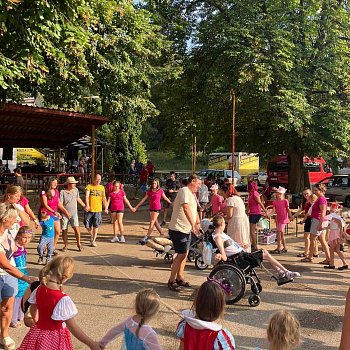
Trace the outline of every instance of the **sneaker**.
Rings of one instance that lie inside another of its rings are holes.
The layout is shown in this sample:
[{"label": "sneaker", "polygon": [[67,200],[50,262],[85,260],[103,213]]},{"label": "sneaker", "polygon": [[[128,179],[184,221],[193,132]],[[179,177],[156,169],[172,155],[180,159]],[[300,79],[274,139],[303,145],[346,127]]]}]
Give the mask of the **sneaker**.
[{"label": "sneaker", "polygon": [[113,243],[119,242],[119,238],[116,236],[114,237],[109,241]]},{"label": "sneaker", "polygon": [[126,241],[124,235],[121,235],[120,238],[120,243],[125,243]]},{"label": "sneaker", "polygon": [[166,226],[166,222],[165,221],[161,221],[163,222],[159,225],[163,227]]},{"label": "sneaker", "polygon": [[51,258],[49,257],[47,257],[45,263],[45,265],[49,263],[51,260]]},{"label": "sneaker", "polygon": [[43,258],[41,257],[39,257],[37,264],[42,265],[44,264]]},{"label": "sneaker", "polygon": [[147,242],[149,238],[150,237],[146,236],[141,240],[138,242],[142,245],[145,245]]},{"label": "sneaker", "polygon": [[59,254],[57,250],[54,250],[53,253],[54,257],[55,256]]},{"label": "sneaker", "polygon": [[92,241],[91,244],[92,247],[97,247],[97,245],[95,241]]},{"label": "sneaker", "polygon": [[287,271],[286,270],[285,275],[287,278],[301,277],[301,274],[299,272]]}]

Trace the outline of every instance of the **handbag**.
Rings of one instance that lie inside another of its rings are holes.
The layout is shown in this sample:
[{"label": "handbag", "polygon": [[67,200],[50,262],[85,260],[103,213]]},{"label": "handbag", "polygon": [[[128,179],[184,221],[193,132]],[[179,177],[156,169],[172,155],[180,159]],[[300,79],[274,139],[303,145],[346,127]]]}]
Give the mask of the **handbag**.
[{"label": "handbag", "polygon": [[209,242],[204,242],[204,245],[202,255],[204,264],[209,265],[211,265],[212,262],[213,248],[212,244]]}]

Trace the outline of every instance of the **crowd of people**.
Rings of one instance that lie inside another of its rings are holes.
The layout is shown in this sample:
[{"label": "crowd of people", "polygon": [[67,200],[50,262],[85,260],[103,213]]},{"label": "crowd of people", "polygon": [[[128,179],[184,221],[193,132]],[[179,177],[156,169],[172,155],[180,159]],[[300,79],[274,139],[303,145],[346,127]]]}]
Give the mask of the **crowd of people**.
[{"label": "crowd of people", "polygon": [[[59,193],[57,179],[51,177],[40,195],[40,206],[38,217],[34,213],[20,186],[8,185],[0,208],[0,260],[1,330],[0,343],[7,349],[15,349],[15,343],[9,335],[9,327],[17,327],[24,321],[32,326],[18,349],[72,349],[70,333],[92,349],[102,349],[117,336],[124,334],[125,349],[161,349],[156,333],[147,323],[159,310],[159,297],[155,291],[149,289],[141,291],[136,298],[135,314],[114,327],[98,342],[94,341],[80,329],[74,320],[77,310],[72,300],[63,291],[63,284],[73,276],[73,260],[65,255],[57,255],[57,243],[62,231],[63,237],[63,253],[68,249],[68,226],[73,227],[78,251],[84,250],[80,237],[78,204],[84,209],[84,225],[90,236],[90,245],[95,248],[103,212],[110,213],[113,226],[113,237],[110,242],[126,243],[123,221],[125,206],[134,213],[148,200],[150,220],[147,234],[139,243],[145,244],[155,229],[163,236],[162,226],[166,226],[168,210],[172,210],[167,232],[176,252],[166,286],[175,293],[192,286],[185,276],[186,259],[192,235],[200,235],[201,221],[205,216],[210,216],[214,227],[213,238],[218,248],[216,261],[225,261],[238,254],[255,266],[260,265],[263,260],[268,261],[279,274],[291,279],[301,275],[297,272],[288,270],[271,255],[288,253],[284,235],[285,225],[301,213],[291,214],[288,200],[284,198],[285,189],[281,187],[274,189],[271,211],[266,207],[254,180],[248,183],[248,215],[245,203],[233,185],[226,179],[221,183],[207,183],[194,175],[189,176],[185,183],[178,183],[175,173],[171,172],[163,190],[158,180],[153,177],[143,198],[134,207],[128,199],[122,184],[117,180],[112,180],[105,187],[101,183],[101,174],[96,174],[91,184],[86,185],[84,198],[80,198],[75,177],[68,177],[63,188]],[[191,311],[184,312],[175,334],[180,338],[179,349],[235,349],[235,342],[231,333],[216,322],[224,312],[225,289],[217,280],[209,280],[201,284]],[[348,265],[341,248],[344,221],[339,214],[340,205],[333,205],[329,214],[324,185],[315,185],[313,191],[305,189],[303,206],[305,230],[304,237],[305,245],[300,262],[311,262],[319,255],[317,241],[321,243],[325,258],[322,262],[327,269],[335,269],[335,252],[343,263],[337,270],[348,270]],[[288,350],[298,345],[300,336],[299,323],[293,315],[284,310],[271,318],[268,334],[271,349],[282,349],[279,344],[285,344],[284,349]],[[276,216],[277,248],[269,252],[258,247],[256,227],[264,214]],[[31,219],[36,228],[41,227],[42,232],[38,246],[38,264],[45,264],[38,278],[28,275],[26,268],[26,247],[33,235],[29,225]],[[158,222],[159,214],[163,214],[162,223]],[[329,226],[330,231],[326,242],[326,230]]]}]

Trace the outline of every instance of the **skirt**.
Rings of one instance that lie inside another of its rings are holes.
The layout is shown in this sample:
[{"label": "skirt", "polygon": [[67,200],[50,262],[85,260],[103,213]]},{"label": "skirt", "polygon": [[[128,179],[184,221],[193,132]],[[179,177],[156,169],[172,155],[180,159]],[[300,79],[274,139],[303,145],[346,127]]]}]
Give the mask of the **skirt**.
[{"label": "skirt", "polygon": [[329,231],[328,238],[328,244],[329,244],[333,243],[338,244],[342,243],[342,236],[340,230],[338,229],[332,230],[334,229],[330,229]]},{"label": "skirt", "polygon": [[24,338],[18,350],[73,350],[70,332],[67,328],[62,328],[58,330],[46,330],[40,329],[34,324]]},{"label": "skirt", "polygon": [[247,215],[243,215],[245,216],[233,216],[229,221],[227,227],[227,235],[229,236],[236,242],[243,246],[244,245],[248,246],[249,247],[245,250],[249,252],[250,252],[251,247],[250,232],[249,221]]}]

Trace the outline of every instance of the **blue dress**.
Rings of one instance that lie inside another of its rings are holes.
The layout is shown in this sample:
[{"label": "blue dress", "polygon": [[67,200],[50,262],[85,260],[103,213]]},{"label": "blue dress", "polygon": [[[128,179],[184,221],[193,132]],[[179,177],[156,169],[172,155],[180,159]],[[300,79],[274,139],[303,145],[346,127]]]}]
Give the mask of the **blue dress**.
[{"label": "blue dress", "polygon": [[[16,266],[23,274],[28,275],[28,270],[27,272],[26,264],[27,252],[25,248],[19,245],[18,244],[18,249],[13,255],[13,257],[15,261]],[[29,285],[28,283],[19,279],[18,280],[18,293],[15,298],[22,298],[25,292]]]}]

